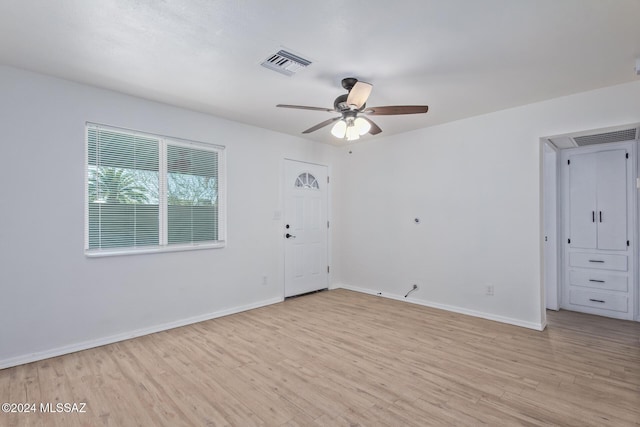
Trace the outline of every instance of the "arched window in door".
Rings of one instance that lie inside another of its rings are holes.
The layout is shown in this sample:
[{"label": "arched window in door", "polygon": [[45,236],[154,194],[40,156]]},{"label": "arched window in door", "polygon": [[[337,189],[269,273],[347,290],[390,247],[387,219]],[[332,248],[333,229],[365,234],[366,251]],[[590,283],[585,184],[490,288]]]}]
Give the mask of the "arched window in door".
[{"label": "arched window in door", "polygon": [[297,177],[295,183],[295,187],[299,188],[310,189],[319,189],[319,184],[316,178],[311,174],[306,172],[301,174]]}]

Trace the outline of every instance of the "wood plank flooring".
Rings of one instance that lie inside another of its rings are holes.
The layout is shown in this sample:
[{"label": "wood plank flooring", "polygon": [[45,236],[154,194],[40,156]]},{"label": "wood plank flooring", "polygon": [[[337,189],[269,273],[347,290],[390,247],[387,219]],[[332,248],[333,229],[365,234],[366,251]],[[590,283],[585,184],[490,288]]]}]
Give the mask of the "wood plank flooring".
[{"label": "wood plank flooring", "polygon": [[549,327],[541,332],[339,289],[291,299],[275,305],[22,366],[0,370],[0,402],[39,403],[86,403],[86,413],[0,413],[1,426],[364,426],[487,425],[640,426],[640,324],[565,311],[548,313]]}]

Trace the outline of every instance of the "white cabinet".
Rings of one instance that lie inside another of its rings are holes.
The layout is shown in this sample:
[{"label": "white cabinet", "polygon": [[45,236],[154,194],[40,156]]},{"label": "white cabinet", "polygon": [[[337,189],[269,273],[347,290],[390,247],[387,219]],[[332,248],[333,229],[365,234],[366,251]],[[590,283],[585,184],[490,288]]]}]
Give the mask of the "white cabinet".
[{"label": "white cabinet", "polygon": [[625,143],[607,144],[566,150],[562,153],[563,171],[563,226],[565,237],[563,287],[561,308],[618,318],[633,319],[634,311],[635,280],[634,243],[635,230],[633,206],[635,202],[634,185],[635,167],[631,160],[635,157],[635,141]]},{"label": "white cabinet", "polygon": [[567,164],[569,172],[569,204],[570,244],[572,248],[612,250],[627,250],[627,244],[627,151],[623,149],[570,155]]}]

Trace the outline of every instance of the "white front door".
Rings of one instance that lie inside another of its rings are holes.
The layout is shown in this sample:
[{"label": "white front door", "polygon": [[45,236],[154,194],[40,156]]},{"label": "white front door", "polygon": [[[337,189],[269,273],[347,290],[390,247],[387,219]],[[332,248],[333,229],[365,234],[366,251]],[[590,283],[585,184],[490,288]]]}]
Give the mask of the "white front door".
[{"label": "white front door", "polygon": [[285,160],[284,225],[282,232],[285,243],[285,297],[296,295],[327,288],[328,284],[328,272],[327,251],[328,247],[327,178],[328,174],[326,166],[289,160]]}]

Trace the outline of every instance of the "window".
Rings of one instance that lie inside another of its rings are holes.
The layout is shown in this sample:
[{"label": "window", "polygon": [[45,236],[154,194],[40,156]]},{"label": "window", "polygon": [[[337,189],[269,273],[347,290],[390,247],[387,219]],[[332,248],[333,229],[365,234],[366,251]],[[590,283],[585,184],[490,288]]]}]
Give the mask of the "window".
[{"label": "window", "polygon": [[308,173],[301,173],[297,178],[295,182],[295,187],[299,188],[312,189],[319,189],[319,185],[316,179],[312,174]]},{"label": "window", "polygon": [[208,248],[224,246],[224,154],[224,147],[162,137],[93,124],[87,124],[87,164],[85,250],[87,255],[111,255],[115,254]]}]

